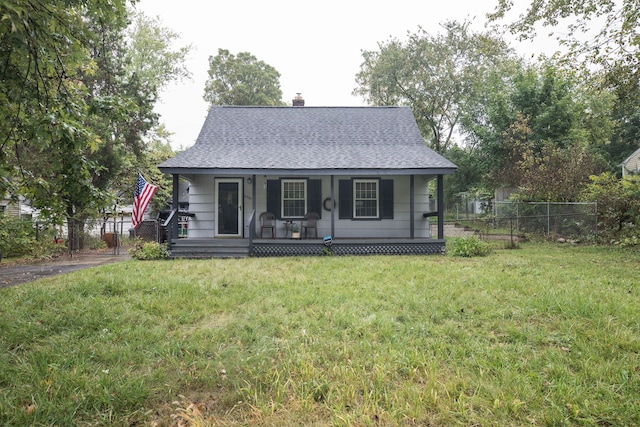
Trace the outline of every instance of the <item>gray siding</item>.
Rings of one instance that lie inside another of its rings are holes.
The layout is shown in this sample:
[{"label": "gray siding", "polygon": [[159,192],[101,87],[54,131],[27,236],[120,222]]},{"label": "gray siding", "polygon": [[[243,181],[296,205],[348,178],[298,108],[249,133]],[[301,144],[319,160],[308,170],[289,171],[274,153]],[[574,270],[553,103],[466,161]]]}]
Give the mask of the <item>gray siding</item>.
[{"label": "gray siding", "polygon": [[[385,179],[394,179],[394,219],[374,220],[339,220],[336,207],[334,218],[335,230],[334,238],[409,238],[411,229],[410,194],[410,176],[385,176]],[[211,238],[215,236],[216,225],[215,204],[215,181],[212,175],[195,175],[191,183],[189,193],[189,211],[196,216],[189,221],[189,238]],[[256,183],[248,184],[246,175],[244,179],[243,215],[243,237],[249,237],[249,231],[247,221],[252,209],[252,186],[256,185],[256,233],[260,234],[258,216],[267,209],[265,179],[275,179],[276,177],[256,176]],[[429,200],[428,188],[423,177],[419,176],[415,178],[414,193],[414,238],[431,238],[428,219],[423,218],[422,213],[428,212]],[[321,219],[318,224],[318,236],[331,235],[331,212],[323,210]],[[323,177],[309,177],[322,180],[322,199],[331,197],[331,177]],[[338,180],[352,178],[348,176],[334,176],[335,197],[338,201]],[[278,220],[277,237],[284,237],[285,233],[284,223]]]}]

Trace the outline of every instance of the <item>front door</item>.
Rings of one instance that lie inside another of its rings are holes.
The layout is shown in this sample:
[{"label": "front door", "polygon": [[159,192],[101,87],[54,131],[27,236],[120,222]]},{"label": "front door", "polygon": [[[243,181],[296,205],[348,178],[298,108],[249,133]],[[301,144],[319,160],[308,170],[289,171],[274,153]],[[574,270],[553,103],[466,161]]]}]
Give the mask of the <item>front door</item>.
[{"label": "front door", "polygon": [[242,237],[241,228],[243,212],[242,202],[243,198],[242,191],[242,179],[217,179],[216,184],[216,236],[223,237]]}]

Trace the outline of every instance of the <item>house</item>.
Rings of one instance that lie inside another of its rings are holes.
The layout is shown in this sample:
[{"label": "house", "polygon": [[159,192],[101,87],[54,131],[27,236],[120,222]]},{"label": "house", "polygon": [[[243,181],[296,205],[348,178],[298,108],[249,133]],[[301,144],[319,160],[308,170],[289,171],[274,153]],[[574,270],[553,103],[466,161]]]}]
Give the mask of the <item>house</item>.
[{"label": "house", "polygon": [[31,207],[24,197],[20,196],[16,200],[12,200],[10,197],[0,198],[0,214],[4,213],[4,214],[15,217],[30,219],[37,217],[37,211]]},{"label": "house", "polygon": [[640,171],[640,148],[639,148],[623,161],[621,165],[622,169],[622,176],[624,177],[627,175],[637,175]]},{"label": "house", "polygon": [[[189,221],[187,239],[170,238],[172,253],[203,257],[216,245],[239,246],[253,256],[277,255],[308,255],[325,253],[322,237],[331,236],[331,250],[337,254],[407,253],[443,253],[445,246],[443,232],[443,175],[455,173],[455,165],[426,146],[409,107],[258,107],[212,106],[194,145],[158,166],[161,171],[173,176],[173,206],[177,206],[181,179],[189,180]],[[310,212],[318,213],[317,229],[311,230],[313,238],[291,240],[291,229],[303,225],[303,217]],[[259,218],[264,211],[275,215],[275,239],[265,239]],[[434,179],[436,183],[437,212],[429,212],[429,183]],[[433,239],[430,229],[430,217],[438,218],[438,235]]]}]

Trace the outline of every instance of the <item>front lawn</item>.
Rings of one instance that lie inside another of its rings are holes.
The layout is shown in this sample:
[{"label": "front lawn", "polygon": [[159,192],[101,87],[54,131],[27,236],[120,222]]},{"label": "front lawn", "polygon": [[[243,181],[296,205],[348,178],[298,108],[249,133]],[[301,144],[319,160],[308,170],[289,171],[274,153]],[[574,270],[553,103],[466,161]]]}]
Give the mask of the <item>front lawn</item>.
[{"label": "front lawn", "polygon": [[616,249],[526,243],[521,250],[498,250],[486,257],[423,256],[283,258],[182,261],[126,261],[0,290],[0,424],[47,426],[77,425],[228,426],[362,425],[499,426],[546,425],[624,426],[640,424],[640,253]]}]

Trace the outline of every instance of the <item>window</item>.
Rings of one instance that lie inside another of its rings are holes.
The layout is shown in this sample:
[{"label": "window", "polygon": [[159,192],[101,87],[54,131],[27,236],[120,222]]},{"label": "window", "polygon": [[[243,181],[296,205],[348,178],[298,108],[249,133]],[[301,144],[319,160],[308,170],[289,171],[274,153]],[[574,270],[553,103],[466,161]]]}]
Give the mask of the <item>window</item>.
[{"label": "window", "polygon": [[282,180],[282,217],[287,218],[302,217],[306,214],[307,198],[307,180]]},{"label": "window", "polygon": [[390,179],[360,178],[339,180],[338,185],[338,211],[339,219],[350,219],[369,220],[390,219],[394,219],[394,181]]},{"label": "window", "polygon": [[322,207],[322,180],[318,179],[296,178],[285,178],[279,179],[267,180],[266,193],[266,210],[273,213],[277,219],[288,219],[301,218],[308,212],[313,212],[318,213],[321,217]]},{"label": "window", "polygon": [[379,216],[378,210],[379,202],[379,197],[378,180],[353,180],[354,208],[354,218],[378,218]]}]

